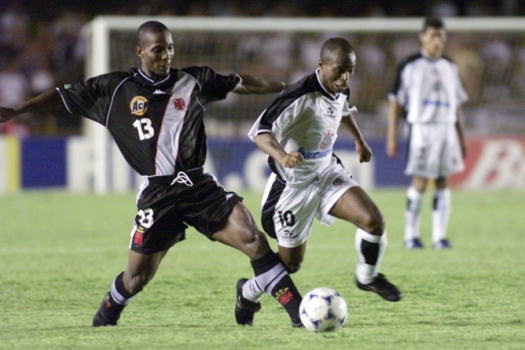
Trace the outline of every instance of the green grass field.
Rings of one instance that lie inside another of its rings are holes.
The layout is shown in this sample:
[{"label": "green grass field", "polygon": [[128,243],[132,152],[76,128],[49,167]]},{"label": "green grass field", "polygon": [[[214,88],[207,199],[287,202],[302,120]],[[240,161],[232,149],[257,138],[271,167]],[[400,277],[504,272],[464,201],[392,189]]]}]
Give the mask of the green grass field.
[{"label": "green grass field", "polygon": [[[454,249],[437,252],[429,248],[419,251],[409,251],[402,248],[402,230],[404,223],[404,190],[383,190],[369,193],[383,211],[389,234],[389,245],[380,270],[404,291],[404,299],[397,303],[387,303],[374,294],[362,292],[355,287],[353,274],[356,257],[353,240],[356,228],[341,221],[330,227],[315,224],[302,270],[293,276],[302,293],[319,286],[333,287],[343,295],[349,307],[349,317],[344,329],[334,333],[317,334],[290,327],[288,316],[276,301],[267,296],[263,300],[263,308],[256,316],[254,327],[237,326],[234,319],[235,282],[239,277],[252,275],[248,259],[241,253],[218,243],[212,243],[191,229],[186,241],[174,247],[166,257],[155,278],[142,293],[135,298],[122,315],[118,327],[91,328],[92,317],[115,276],[125,268],[136,194],[104,196],[74,195],[61,192],[33,192],[0,196],[0,349],[380,349],[525,349],[525,219],[523,215],[525,192],[453,192],[453,212],[448,233]],[[428,247],[430,241],[430,198],[426,197],[422,221],[422,237]],[[246,203],[258,220],[260,194],[244,193]]]}]

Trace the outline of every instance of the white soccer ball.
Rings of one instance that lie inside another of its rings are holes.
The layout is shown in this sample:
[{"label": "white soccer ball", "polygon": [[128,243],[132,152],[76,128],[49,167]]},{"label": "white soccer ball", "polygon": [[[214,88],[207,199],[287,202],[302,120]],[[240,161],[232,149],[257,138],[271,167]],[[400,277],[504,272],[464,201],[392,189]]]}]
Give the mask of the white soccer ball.
[{"label": "white soccer ball", "polygon": [[300,317],[303,324],[306,329],[313,332],[325,332],[336,331],[343,327],[346,321],[348,312],[347,305],[343,297],[337,292],[331,288],[321,287],[308,292],[304,297],[300,305]]}]

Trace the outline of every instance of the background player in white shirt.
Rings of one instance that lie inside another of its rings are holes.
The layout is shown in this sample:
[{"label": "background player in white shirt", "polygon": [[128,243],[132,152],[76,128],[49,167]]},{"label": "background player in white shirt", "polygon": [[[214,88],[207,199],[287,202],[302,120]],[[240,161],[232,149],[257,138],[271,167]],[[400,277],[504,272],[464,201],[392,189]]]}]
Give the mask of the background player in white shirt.
[{"label": "background player in white shirt", "polygon": [[443,249],[450,248],[450,243],[445,237],[451,209],[451,195],[447,180],[448,175],[464,170],[463,160],[467,152],[463,129],[461,104],[468,99],[461,83],[456,65],[443,55],[447,35],[443,22],[440,18],[427,18],[419,37],[422,47],[420,53],[410,56],[400,66],[394,87],[389,96],[390,104],[387,143],[387,152],[389,156],[396,157],[398,153],[397,130],[397,120],[405,116],[410,128],[410,134],[406,174],[412,176],[412,183],[407,192],[407,204],[404,246],[409,249],[423,248],[419,231],[421,202],[429,180],[433,180],[435,184],[432,237],[434,249]]},{"label": "background player in white shirt", "polygon": [[[376,292],[387,301],[399,301],[402,296],[401,292],[378,271],[381,259],[387,244],[384,220],[381,213],[373,201],[342,166],[339,160],[332,152],[340,123],[353,135],[360,161],[367,162],[371,159],[372,152],[363,137],[351,113],[352,108],[348,104],[350,93],[348,83],[354,73],[356,58],[353,48],[344,38],[331,38],[322,45],[319,69],[283,91],[269,107],[263,112],[250,131],[249,136],[269,156],[269,163],[273,173],[268,183],[263,200],[262,220],[265,231],[278,241],[279,256],[290,274],[300,270],[314,217],[318,218],[323,224],[331,225],[337,217],[350,222],[358,227],[355,243],[359,256],[356,272],[357,286],[362,290]],[[247,299],[257,303],[264,293],[253,279],[242,284],[242,294]]]}]

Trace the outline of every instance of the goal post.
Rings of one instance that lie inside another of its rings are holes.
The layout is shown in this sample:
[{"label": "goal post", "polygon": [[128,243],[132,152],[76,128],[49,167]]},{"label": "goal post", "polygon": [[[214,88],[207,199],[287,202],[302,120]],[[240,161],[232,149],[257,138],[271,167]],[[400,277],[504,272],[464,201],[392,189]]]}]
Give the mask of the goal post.
[{"label": "goal post", "polygon": [[[358,123],[368,137],[384,138],[386,123],[386,95],[393,83],[396,68],[401,59],[419,49],[417,34],[421,29],[424,18],[291,18],[187,17],[99,16],[85,26],[83,32],[87,47],[85,79],[116,70],[124,70],[141,65],[135,53],[137,28],[144,22],[154,20],[164,23],[172,33],[175,45],[174,67],[182,68],[191,65],[208,65],[220,73],[249,73],[273,80],[292,82],[316,68],[322,41],[331,36],[341,36],[349,39],[357,53],[356,74],[351,83],[352,101],[358,108]],[[522,17],[493,18],[443,18],[450,38],[445,53],[457,62],[469,98],[465,110],[469,129],[475,133],[524,133],[522,122],[525,99],[525,21]],[[120,167],[125,166],[106,130],[94,122],[86,122],[84,130],[91,148],[90,167],[93,191],[100,193],[111,191],[124,191],[137,184],[136,176]],[[272,97],[258,96],[246,96],[239,98],[231,93],[227,99],[209,106],[206,119],[208,136],[245,137],[248,128],[270,101]],[[500,120],[495,124],[494,115]]]}]

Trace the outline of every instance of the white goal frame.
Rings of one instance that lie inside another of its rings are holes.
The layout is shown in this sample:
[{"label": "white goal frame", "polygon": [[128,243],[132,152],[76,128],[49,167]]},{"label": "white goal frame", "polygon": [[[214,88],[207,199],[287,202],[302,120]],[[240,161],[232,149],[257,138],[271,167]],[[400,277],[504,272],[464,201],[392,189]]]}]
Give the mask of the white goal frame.
[{"label": "white goal frame", "polygon": [[[385,32],[417,32],[421,29],[423,18],[289,18],[197,17],[134,16],[98,16],[85,25],[82,32],[88,47],[86,62],[85,79],[109,72],[110,66],[109,60],[111,48],[109,39],[111,30],[136,31],[140,24],[150,20],[156,20],[162,22],[172,31],[182,30],[187,31],[285,32],[311,32],[313,27],[318,32],[350,32],[357,33],[368,32],[372,33]],[[93,192],[102,194],[111,191],[122,192],[130,190],[129,185],[132,181],[122,181],[129,178],[129,168],[112,141],[106,129],[96,123],[85,122],[84,131],[90,145],[89,173],[92,179]],[[525,19],[517,17],[478,17],[474,18],[443,18],[448,32],[472,31],[489,32],[525,32]]]}]

